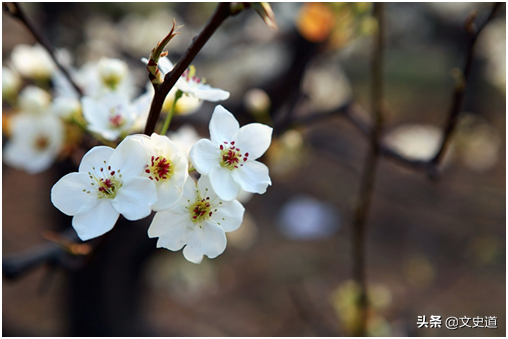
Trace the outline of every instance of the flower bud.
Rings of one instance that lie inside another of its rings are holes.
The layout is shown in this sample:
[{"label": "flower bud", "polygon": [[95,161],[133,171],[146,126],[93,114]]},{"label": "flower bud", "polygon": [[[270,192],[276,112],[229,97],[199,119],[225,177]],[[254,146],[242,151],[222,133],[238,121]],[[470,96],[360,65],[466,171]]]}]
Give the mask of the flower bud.
[{"label": "flower bud", "polygon": [[21,84],[21,80],[18,74],[14,71],[6,67],[2,67],[2,94],[3,98],[7,99],[15,97],[19,89]]},{"label": "flower bud", "polygon": [[40,80],[46,80],[50,78],[55,68],[55,64],[47,52],[39,45],[30,46],[28,45],[18,45],[13,50],[11,56],[12,63],[17,71],[23,76],[31,79]]},{"label": "flower bud", "polygon": [[81,105],[78,99],[67,97],[57,97],[53,102],[51,108],[53,112],[58,116],[62,117],[64,119],[69,119],[73,116],[81,112]]},{"label": "flower bud", "polygon": [[51,96],[47,92],[40,88],[35,86],[26,86],[20,93],[18,99],[18,103],[21,110],[28,113],[34,113],[36,114],[41,113],[47,110],[50,104],[51,100]]},{"label": "flower bud", "polygon": [[119,83],[123,81],[127,75],[128,71],[128,68],[125,62],[119,59],[106,58],[102,58],[98,64],[98,70],[100,77],[106,86],[112,89],[115,89]]}]

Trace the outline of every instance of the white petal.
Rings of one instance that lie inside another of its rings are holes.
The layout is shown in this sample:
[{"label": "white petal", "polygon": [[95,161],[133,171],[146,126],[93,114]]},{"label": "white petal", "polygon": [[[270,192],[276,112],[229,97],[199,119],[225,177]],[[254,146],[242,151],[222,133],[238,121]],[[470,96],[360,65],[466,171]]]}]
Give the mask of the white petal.
[{"label": "white petal", "polygon": [[87,173],[70,173],[61,178],[53,187],[51,191],[51,200],[54,206],[67,215],[72,215],[87,212],[100,202],[95,193],[95,189],[91,184],[91,180]]},{"label": "white petal", "polygon": [[230,94],[230,93],[221,89],[217,88],[213,88],[208,85],[198,85],[197,87],[193,88],[192,93],[195,97],[204,100],[212,102],[215,102],[225,100],[229,98]]},{"label": "white petal", "polygon": [[239,195],[240,191],[240,185],[233,180],[232,173],[229,169],[218,166],[219,167],[213,167],[210,173],[209,178],[213,189],[220,198],[225,201],[230,201],[234,199]]},{"label": "white petal", "polygon": [[118,171],[119,168],[123,177],[138,176],[143,173],[145,166],[148,162],[148,154],[146,149],[143,144],[141,137],[138,135],[134,135],[126,138],[118,145],[111,157],[109,163],[114,171]]},{"label": "white petal", "polygon": [[94,166],[98,172],[101,167],[105,165],[104,160],[107,164],[110,158],[114,151],[114,149],[110,147],[104,146],[95,146],[85,154],[82,159],[79,168],[79,172],[83,172],[87,173],[93,171]]},{"label": "white petal", "polygon": [[119,214],[112,205],[110,199],[102,199],[94,208],[85,212],[77,214],[73,217],[72,224],[81,240],[85,241],[102,235],[111,230],[114,226],[119,216]]},{"label": "white petal", "polygon": [[83,115],[85,119],[89,124],[98,128],[105,129],[109,126],[109,122],[108,117],[109,117],[109,113],[106,107],[90,97],[85,96],[81,99],[82,109]]},{"label": "white petal", "polygon": [[148,216],[151,212],[150,206],[157,202],[157,197],[156,190],[153,183],[150,179],[141,177],[134,177],[123,182],[123,186],[118,189],[115,197],[112,201],[113,207],[128,220],[138,220]]},{"label": "white petal", "polygon": [[[164,75],[168,73],[172,70],[174,66],[170,60],[170,59],[166,57],[163,57],[159,59],[158,64],[159,69]],[[148,60],[146,60],[146,63],[148,63]]]},{"label": "white petal", "polygon": [[202,175],[199,179],[197,183],[198,188],[199,190],[204,196],[209,197],[212,201],[217,199],[220,200],[211,185],[209,176],[206,176]]},{"label": "white petal", "polygon": [[196,228],[191,234],[191,238],[188,243],[183,252],[185,258],[194,263],[201,263],[204,254],[210,258],[214,258],[221,254],[225,249],[227,240],[224,231],[219,227],[209,223],[205,223],[202,228]]},{"label": "white petal", "polygon": [[241,203],[236,200],[229,202],[223,202],[223,203],[212,216],[210,219],[210,222],[220,223],[220,227],[226,232],[234,231],[239,228],[242,223],[245,210]]},{"label": "white petal", "polygon": [[183,192],[183,188],[175,186],[171,181],[166,181],[160,184],[156,184],[157,196],[157,202],[150,207],[155,211],[159,211],[167,209],[174,205],[181,197]]},{"label": "white petal", "polygon": [[267,125],[256,123],[252,123],[242,127],[233,138],[237,142],[237,146],[241,149],[242,154],[249,153],[248,160],[255,160],[262,156],[266,151],[270,145],[272,133],[273,129]]},{"label": "white petal", "polygon": [[261,194],[265,193],[268,185],[271,185],[271,180],[269,176],[269,171],[267,166],[259,162],[255,161],[247,161],[240,168],[233,171],[232,176],[236,183],[240,185],[242,189],[248,192]]},{"label": "white petal", "polygon": [[189,154],[192,163],[196,169],[199,173],[204,175],[208,175],[211,169],[214,167],[220,166],[220,150],[212,144],[210,140],[205,139],[201,139],[193,146]]},{"label": "white petal", "polygon": [[166,210],[156,213],[156,214],[148,230],[148,234],[150,238],[159,237],[157,244],[157,247],[163,247],[173,251],[179,250],[188,242],[189,234],[186,224],[191,221],[188,214],[177,214],[170,210]]},{"label": "white petal", "polygon": [[210,131],[211,140],[214,145],[218,147],[225,141],[230,142],[235,134],[239,129],[239,124],[235,117],[221,105],[215,106],[215,108],[211,118],[209,127]]}]

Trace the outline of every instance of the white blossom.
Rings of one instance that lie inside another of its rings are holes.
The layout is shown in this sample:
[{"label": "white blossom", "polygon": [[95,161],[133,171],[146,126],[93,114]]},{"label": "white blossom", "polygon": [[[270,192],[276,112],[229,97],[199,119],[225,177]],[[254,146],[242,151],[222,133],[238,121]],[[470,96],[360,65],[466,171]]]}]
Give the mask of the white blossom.
[{"label": "white blossom", "polygon": [[[218,88],[213,88],[209,85],[204,83],[206,81],[195,76],[196,72],[194,66],[190,66],[181,76],[174,86],[185,94],[203,100],[214,102],[225,100],[229,98],[230,93]],[[158,62],[158,66],[163,75],[163,76],[168,73],[173,69],[173,65],[168,57],[161,57]],[[147,59],[143,57],[142,62],[148,63]]]},{"label": "white blossom", "polygon": [[73,116],[79,114],[81,111],[81,104],[79,100],[71,97],[65,97],[56,97],[51,104],[50,110],[56,115],[64,119],[69,119]]},{"label": "white blossom", "polygon": [[211,140],[202,139],[195,144],[189,153],[193,165],[200,174],[209,176],[212,187],[220,198],[227,201],[237,198],[241,189],[253,193],[263,194],[271,183],[267,166],[255,160],[262,156],[271,144],[272,127],[257,123],[252,123],[240,128],[238,122],[233,115],[220,105],[214,111],[210,123],[210,132]]},{"label": "white blossom", "polygon": [[115,140],[132,132],[140,131],[141,127],[140,121],[143,120],[148,113],[150,101],[145,94],[141,96],[132,102],[126,96],[115,93],[109,93],[99,99],[95,99],[91,97],[82,97],[82,105],[83,115],[88,124],[88,129],[93,132],[98,133],[107,140]]},{"label": "white blossom", "polygon": [[59,118],[51,114],[47,114],[35,115],[27,113],[21,113],[13,116],[9,119],[9,129],[11,133],[9,140],[5,146],[3,153],[3,160],[6,164],[15,168],[23,170],[31,174],[35,174],[43,171],[47,169],[52,165],[62,148],[64,137],[64,129],[62,123]]},{"label": "white blossom", "polygon": [[147,160],[144,166],[144,176],[152,180],[156,187],[158,199],[156,203],[152,205],[152,210],[157,211],[169,208],[177,202],[182,196],[184,184],[188,176],[188,162],[185,153],[174,143],[166,136],[161,136],[155,133],[150,136],[142,135],[137,135],[129,136],[124,140],[132,140],[142,144],[147,154]]},{"label": "white blossom", "polygon": [[225,232],[230,232],[240,228],[245,209],[237,200],[227,202],[220,199],[213,190],[207,177],[202,176],[196,184],[190,177],[185,184],[182,198],[172,208],[157,212],[147,232],[150,238],[158,237],[157,247],[163,247],[173,251],[180,250],[184,245],[183,256],[192,263],[200,263],[205,255],[212,259],[223,253],[226,247],[226,237]]},{"label": "white blossom", "polygon": [[83,89],[85,95],[96,99],[100,99],[109,94],[114,93],[132,99],[136,94],[137,90],[127,65],[123,60],[111,58],[103,58],[98,61],[90,62],[86,63],[77,73],[77,82]]},{"label": "white blossom", "polygon": [[51,193],[51,200],[55,207],[64,213],[73,216],[72,225],[82,240],[88,240],[104,234],[113,228],[120,214],[129,220],[139,220],[151,214],[151,207],[157,200],[157,195],[154,183],[149,179],[142,176],[147,158],[146,150],[137,142],[128,139],[120,143],[116,149],[104,146],[95,147],[85,154],[79,167],[79,171],[68,174],[60,179],[53,187]]},{"label": "white blossom", "polygon": [[2,96],[5,98],[11,98],[18,94],[17,93],[22,83],[18,73],[14,71],[7,67],[2,67]]},{"label": "white blossom", "polygon": [[38,114],[42,114],[47,112],[51,102],[51,97],[49,93],[39,87],[34,86],[30,85],[25,87],[20,93],[18,97],[18,105],[21,111],[27,113]]},{"label": "white blossom", "polygon": [[11,55],[11,61],[18,72],[23,76],[32,79],[49,79],[56,67],[48,52],[41,46],[37,44],[32,46],[23,44],[20,44],[13,48]]}]

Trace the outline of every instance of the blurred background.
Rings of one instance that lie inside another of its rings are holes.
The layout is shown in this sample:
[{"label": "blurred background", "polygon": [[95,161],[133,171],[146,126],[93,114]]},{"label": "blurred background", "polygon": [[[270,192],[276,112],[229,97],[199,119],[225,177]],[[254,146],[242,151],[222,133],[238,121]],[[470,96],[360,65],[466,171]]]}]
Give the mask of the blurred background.
[{"label": "blurred background", "polygon": [[[199,75],[212,85],[231,92],[230,100],[220,103],[237,116],[241,124],[258,121],[275,126],[273,143],[262,161],[268,165],[273,184],[265,194],[245,198],[246,216],[240,230],[229,234],[226,252],[197,266],[184,260],[182,253],[155,248],[156,241],[145,236],[152,217],[135,223],[121,220],[109,236],[83,260],[70,260],[68,265],[41,265],[14,279],[2,279],[3,336],[122,335],[199,336],[335,336],[348,334],[356,289],[351,279],[351,223],[369,141],[340,113],[302,125],[287,124],[287,117],[303,118],[332,110],[353,100],[368,113],[370,109],[370,65],[373,33],[376,29],[371,3],[272,3],[280,31],[272,32],[252,9],[228,19],[211,38],[193,62]],[[506,18],[504,6],[480,35],[462,113],[438,181],[429,180],[424,173],[407,169],[381,158],[367,224],[367,274],[371,304],[368,334],[383,336],[505,336],[506,327],[506,270],[505,185],[506,163]],[[386,125],[383,138],[391,146],[410,159],[430,159],[438,146],[451,102],[454,81],[452,69],[464,66],[466,42],[464,21],[472,10],[479,10],[479,23],[486,19],[493,5],[486,3],[386,3],[385,83]],[[167,48],[170,58],[176,62],[213,13],[214,3],[27,3],[21,5],[57,48],[68,50],[74,68],[104,57],[125,59],[141,93],[147,82],[145,65],[140,61],[169,31],[173,18],[183,27]],[[45,230],[58,231],[69,227],[71,222],[50,203],[50,189],[61,176],[78,168],[67,160],[36,176],[2,165],[2,251],[4,259],[48,242],[41,236]],[[176,116],[170,130],[190,139],[195,133],[208,138],[208,123],[215,104],[205,102],[197,111]],[[2,66],[12,67],[11,52],[16,45],[36,43],[24,26],[3,11],[2,18]],[[465,328],[454,331],[446,329],[443,321],[448,317],[497,317],[497,329]],[[443,327],[417,329],[417,317],[442,315]],[[5,100],[3,106],[4,133],[3,144],[9,143],[4,121],[15,111]]]}]

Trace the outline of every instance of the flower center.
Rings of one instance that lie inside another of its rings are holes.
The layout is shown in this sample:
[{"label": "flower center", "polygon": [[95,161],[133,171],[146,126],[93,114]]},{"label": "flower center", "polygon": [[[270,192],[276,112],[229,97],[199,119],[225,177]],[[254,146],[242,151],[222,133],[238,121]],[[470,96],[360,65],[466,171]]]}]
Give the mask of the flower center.
[{"label": "flower center", "polygon": [[159,181],[169,179],[173,174],[173,168],[171,162],[166,158],[162,156],[151,156],[151,164],[145,165],[145,173],[149,175],[149,179]]},{"label": "flower center", "polygon": [[[122,182],[121,178],[120,169],[116,171],[111,169],[111,166],[108,166],[106,171],[105,167],[101,167],[98,172],[94,166],[93,168],[93,172],[88,172],[90,179],[92,179],[91,185],[97,190],[97,194],[99,199],[106,198],[111,199],[115,199],[118,189],[122,187]],[[91,191],[83,190],[83,192],[89,193],[90,195]],[[106,164],[106,161],[103,163]]]},{"label": "flower center", "polygon": [[201,222],[208,219],[209,218],[213,215],[212,208],[210,203],[210,199],[211,198],[207,197],[205,199],[201,199],[201,201],[199,198],[192,204],[188,207],[188,209],[191,215],[191,220],[196,223]]},{"label": "flower center", "polygon": [[109,113],[110,113],[109,118],[109,122],[112,128],[119,128],[123,126],[125,124],[125,120],[121,113],[122,107],[121,105],[117,105],[119,106],[111,107]]},{"label": "flower center", "polygon": [[249,153],[242,154],[239,148],[235,146],[235,141],[232,141],[229,143],[225,140],[222,145],[220,145],[221,156],[220,165],[231,170],[239,168],[239,166],[243,166],[243,162],[248,160]]},{"label": "flower center", "polygon": [[200,84],[204,84],[206,82],[205,77],[201,79],[195,76],[196,72],[196,68],[192,65],[187,69],[186,69],[182,75],[182,76],[188,83],[190,85],[194,87]]},{"label": "flower center", "polygon": [[39,135],[35,140],[34,142],[34,146],[37,151],[43,151],[48,148],[49,144],[49,138],[43,135]]}]

